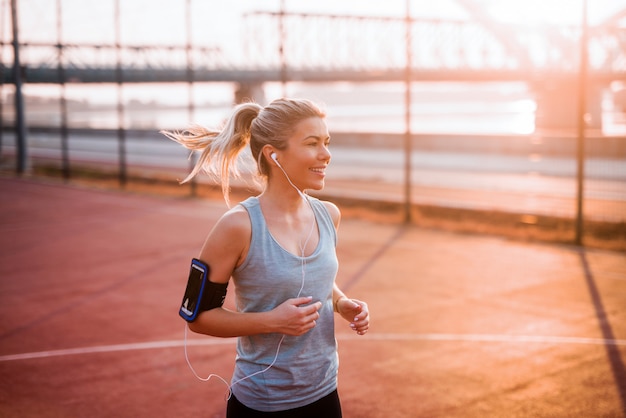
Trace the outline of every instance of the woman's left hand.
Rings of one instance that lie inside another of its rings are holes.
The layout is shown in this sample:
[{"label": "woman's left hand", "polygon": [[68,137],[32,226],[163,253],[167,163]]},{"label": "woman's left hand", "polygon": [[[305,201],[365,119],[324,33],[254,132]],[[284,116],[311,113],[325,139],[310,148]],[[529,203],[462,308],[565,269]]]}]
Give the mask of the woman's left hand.
[{"label": "woman's left hand", "polygon": [[350,327],[359,335],[363,335],[368,332],[370,322],[368,304],[359,300],[342,297],[337,302],[337,311],[343,318],[350,322]]}]

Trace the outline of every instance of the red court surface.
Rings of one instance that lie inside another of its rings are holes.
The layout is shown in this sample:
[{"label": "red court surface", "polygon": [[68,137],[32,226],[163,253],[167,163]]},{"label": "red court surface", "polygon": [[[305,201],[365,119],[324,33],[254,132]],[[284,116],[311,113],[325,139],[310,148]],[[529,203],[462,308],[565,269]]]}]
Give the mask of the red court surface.
[{"label": "red court surface", "polygon": [[[344,322],[338,322],[337,337],[340,348],[339,390],[345,417],[626,417],[626,255],[622,253],[508,240],[503,238],[446,232],[345,218],[340,228],[338,282],[349,295],[369,302],[372,319],[370,332],[364,337],[355,336]],[[0,417],[224,417],[226,386],[220,380],[198,381],[186,364],[183,345],[185,323],[177,314],[191,257],[196,256],[207,232],[226,208],[222,201],[159,197],[91,189],[38,180],[0,177]],[[189,335],[189,358],[201,377],[215,372],[229,381],[234,359],[234,340],[195,335]]]}]

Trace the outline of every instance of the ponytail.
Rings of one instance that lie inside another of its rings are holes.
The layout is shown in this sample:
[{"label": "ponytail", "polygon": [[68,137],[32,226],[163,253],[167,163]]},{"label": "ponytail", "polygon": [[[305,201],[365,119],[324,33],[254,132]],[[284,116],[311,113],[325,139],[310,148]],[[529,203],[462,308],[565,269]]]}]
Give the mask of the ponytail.
[{"label": "ponytail", "polygon": [[229,205],[229,180],[231,175],[237,179],[240,175],[237,163],[237,157],[244,148],[250,141],[250,130],[252,122],[258,115],[262,108],[259,104],[251,103],[245,103],[236,106],[232,114],[221,130],[211,130],[199,125],[195,125],[182,132],[160,131],[164,135],[192,151],[201,151],[200,157],[187,177],[180,183],[186,183],[203,171],[212,177],[221,181],[222,191],[225,200]]},{"label": "ponytail", "polygon": [[229,179],[231,175],[236,178],[240,176],[237,164],[237,157],[246,145],[250,145],[251,156],[257,163],[258,174],[263,177],[271,175],[268,163],[263,157],[262,150],[267,144],[278,150],[286,149],[290,135],[292,135],[295,124],[307,118],[314,117],[324,118],[326,113],[313,103],[305,99],[291,99],[281,98],[273,101],[264,108],[255,103],[244,103],[236,106],[232,114],[221,130],[213,130],[198,126],[194,126],[182,132],[160,131],[167,137],[177,142],[192,151],[201,151],[200,157],[190,173],[181,183],[189,181],[202,171],[221,181],[223,195],[227,204],[229,204]]}]

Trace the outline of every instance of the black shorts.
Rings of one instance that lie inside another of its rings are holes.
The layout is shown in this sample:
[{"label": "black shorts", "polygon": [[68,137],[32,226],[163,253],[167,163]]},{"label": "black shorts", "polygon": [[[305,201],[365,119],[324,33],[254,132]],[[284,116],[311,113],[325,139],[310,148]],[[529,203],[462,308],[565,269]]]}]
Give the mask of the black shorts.
[{"label": "black shorts", "polygon": [[265,412],[259,411],[249,408],[243,404],[233,395],[230,398],[227,405],[227,418],[252,418],[261,417],[284,418],[317,418],[321,417],[328,418],[341,418],[342,416],[340,401],[336,390],[328,395],[308,405],[301,407],[283,411],[271,412]]}]

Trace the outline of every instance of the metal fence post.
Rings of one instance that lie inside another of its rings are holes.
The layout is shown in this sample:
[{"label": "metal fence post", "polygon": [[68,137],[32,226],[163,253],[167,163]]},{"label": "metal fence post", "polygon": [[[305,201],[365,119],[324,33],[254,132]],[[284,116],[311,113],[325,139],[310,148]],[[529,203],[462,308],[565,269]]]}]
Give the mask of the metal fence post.
[{"label": "metal fence post", "polygon": [[62,0],[57,0],[57,18],[58,60],[57,68],[60,87],[60,125],[61,141],[62,163],[62,172],[65,180],[69,180],[70,176],[69,148],[68,139],[67,112],[65,69],[63,65],[63,53],[62,30]]},{"label": "metal fence post", "polygon": [[411,194],[411,155],[412,147],[411,112],[412,114],[411,105],[412,65],[412,57],[411,50],[412,46],[411,39],[411,23],[410,0],[406,0],[406,14],[405,18],[406,30],[406,56],[405,79],[405,127],[404,150],[405,175],[404,218],[405,223],[410,223],[412,219],[411,210],[411,205],[412,201]]},{"label": "metal fence post", "polygon": [[580,46],[580,64],[578,100],[578,121],[577,144],[577,174],[576,219],[576,227],[575,242],[578,246],[582,244],[583,236],[584,215],[583,211],[584,189],[585,138],[586,114],[587,72],[587,0],[582,0],[582,16]]},{"label": "metal fence post", "polygon": [[[186,23],[187,33],[186,31],[187,41],[186,49],[187,69],[188,95],[188,115],[190,123],[195,123],[195,107],[193,90],[194,86],[194,74],[192,54],[192,27],[191,0],[186,0]],[[197,180],[194,176],[190,181],[190,193],[194,198],[197,194]],[[190,170],[193,169],[197,161],[197,157],[194,151],[190,156]]]},{"label": "metal fence post", "polygon": [[285,16],[285,0],[281,0],[280,5],[279,31],[280,41],[279,45],[280,67],[280,75],[282,94],[283,97],[287,97],[287,67],[285,51],[286,44],[286,40],[285,23],[284,24]]},{"label": "metal fence post", "polygon": [[17,0],[11,0],[14,60],[13,68],[15,85],[15,103],[16,121],[15,125],[16,133],[17,158],[16,171],[19,175],[23,174],[27,169],[27,163],[28,159],[27,155],[26,132],[25,126],[24,105],[22,90],[22,86],[21,67],[19,53],[19,44],[18,33],[19,35],[18,21]]},{"label": "metal fence post", "polygon": [[117,105],[118,125],[118,147],[119,169],[119,182],[121,187],[125,187],[127,181],[126,164],[126,134],[124,126],[125,124],[124,116],[123,91],[121,40],[120,6],[120,0],[115,0],[115,7],[116,48],[117,56],[116,72],[117,92],[118,101]]},{"label": "metal fence post", "polygon": [[[5,67],[3,59],[4,59],[4,32],[0,30],[0,43],[2,43],[2,49],[0,49],[0,163],[2,158],[2,149],[4,128],[3,109],[3,100],[1,100],[3,92],[4,84],[4,75]],[[1,1],[0,6],[0,22],[5,23],[5,3]]]}]

